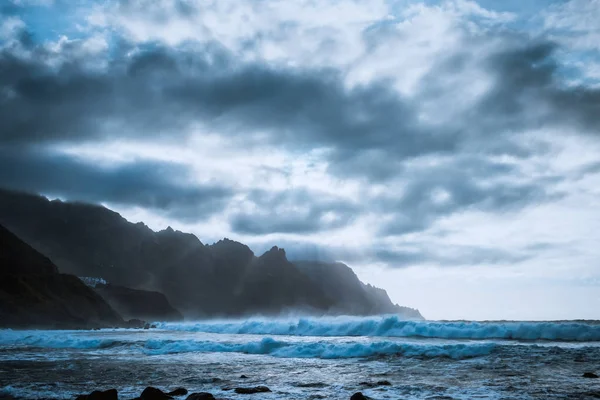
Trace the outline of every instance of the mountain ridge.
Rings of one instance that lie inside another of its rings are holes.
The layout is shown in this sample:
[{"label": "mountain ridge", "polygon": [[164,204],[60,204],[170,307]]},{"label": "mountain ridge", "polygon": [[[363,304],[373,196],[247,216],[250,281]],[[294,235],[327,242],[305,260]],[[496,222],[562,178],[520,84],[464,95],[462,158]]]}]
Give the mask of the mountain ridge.
[{"label": "mountain ridge", "polygon": [[410,318],[422,318],[418,311],[394,305],[385,291],[362,283],[352,271],[354,283],[346,286],[348,291],[343,295],[333,290],[338,275],[324,262],[320,269],[331,269],[327,275],[328,285],[320,285],[302,264],[311,262],[289,262],[283,249],[276,247],[257,257],[248,246],[226,238],[210,245],[202,243],[195,235],[174,230],[171,227],[155,232],[144,224],[129,222],[119,214],[105,207],[83,203],[49,200],[43,196],[0,189],[0,222],[17,234],[33,247],[53,260],[60,270],[79,276],[99,277],[114,285],[163,293],[171,304],[188,318],[264,314],[271,315],[295,310],[312,314],[367,314],[397,313]]},{"label": "mountain ridge", "polygon": [[101,297],[74,275],[60,273],[57,267],[50,259],[22,241],[19,237],[0,224],[0,327],[35,328],[59,328],[63,329],[125,326],[125,321]]}]

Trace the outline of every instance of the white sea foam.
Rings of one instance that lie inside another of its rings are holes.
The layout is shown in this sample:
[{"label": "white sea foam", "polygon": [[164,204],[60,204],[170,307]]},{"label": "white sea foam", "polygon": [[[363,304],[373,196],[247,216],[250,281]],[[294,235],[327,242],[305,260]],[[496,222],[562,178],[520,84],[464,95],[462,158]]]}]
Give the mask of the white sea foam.
[{"label": "white sea foam", "polygon": [[323,358],[327,359],[363,357],[392,354],[409,357],[424,357],[428,358],[445,357],[456,359],[461,359],[487,355],[494,349],[495,345],[491,343],[434,345],[430,344],[411,344],[385,341],[365,343],[351,342],[331,342],[327,341],[311,342],[295,342],[279,341],[268,337],[259,341],[243,343],[231,343],[204,341],[180,341],[176,342],[148,341],[145,345],[145,354],[165,354],[187,352],[231,352],[251,354],[265,354],[277,357],[302,358]]},{"label": "white sea foam", "polygon": [[159,328],[169,330],[215,333],[308,336],[371,336],[394,337],[416,337],[450,339],[472,339],[542,340],[565,341],[600,341],[600,324],[581,322],[519,322],[515,321],[483,322],[443,321],[411,321],[403,320],[396,316],[360,317],[335,317],[288,319],[256,319],[225,321],[207,321],[176,323],[160,323]]},{"label": "white sea foam", "polygon": [[158,355],[182,353],[238,353],[264,355],[287,358],[321,358],[328,359],[364,357],[393,354],[408,357],[424,357],[429,358],[444,357],[459,359],[488,355],[496,346],[492,343],[462,343],[456,344],[403,343],[396,341],[346,341],[333,340],[303,341],[299,342],[279,340],[269,337],[259,340],[241,341],[224,341],[185,339],[181,340],[165,339],[150,339],[142,340],[138,338],[129,340],[105,339],[92,339],[78,334],[62,333],[58,334],[44,333],[42,334],[13,335],[11,339],[4,338],[0,343],[17,347],[68,349],[110,349],[121,347],[133,353],[142,353],[148,355]]},{"label": "white sea foam", "polygon": [[100,349],[113,347],[122,343],[119,340],[110,338],[99,338],[82,336],[66,331],[22,331],[0,330],[0,346],[37,347],[75,349]]}]

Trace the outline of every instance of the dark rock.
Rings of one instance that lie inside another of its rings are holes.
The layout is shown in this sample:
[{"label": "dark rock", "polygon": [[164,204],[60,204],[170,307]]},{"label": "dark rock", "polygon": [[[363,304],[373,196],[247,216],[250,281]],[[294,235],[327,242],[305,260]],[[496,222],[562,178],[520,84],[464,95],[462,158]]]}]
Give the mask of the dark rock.
[{"label": "dark rock", "polygon": [[155,329],[157,328],[157,325],[155,324],[151,324],[150,328]]},{"label": "dark rock", "polygon": [[385,290],[363,283],[351,268],[340,262],[300,261],[293,261],[299,269],[310,277],[314,283],[335,300],[334,308],[338,313],[347,314],[400,314],[403,318],[414,319],[423,319],[419,311],[408,307],[403,307],[393,303]]},{"label": "dark rock", "polygon": [[[332,264],[305,265],[290,262],[282,249],[275,247],[258,258],[245,244],[226,239],[211,245],[205,245],[193,235],[169,229],[155,232],[142,223],[132,224],[117,213],[101,206],[48,200],[44,197],[0,189],[0,223],[18,233],[25,242],[33,243],[51,259],[56,260],[61,271],[85,277],[101,277],[117,287],[155,290],[163,294],[174,308],[183,312],[190,318],[250,314],[278,314],[285,310],[297,308],[348,314],[362,314],[392,313],[419,318],[418,311],[411,315],[393,304],[385,292],[363,284],[349,267],[342,264],[338,267]],[[122,312],[125,316],[154,321],[159,319],[145,317],[137,311],[133,314]],[[135,301],[140,307],[146,304]]]},{"label": "dark rock", "polygon": [[21,327],[36,328],[89,329],[100,326],[104,327],[116,325],[122,326],[125,322],[102,298],[75,276],[59,273],[57,267],[47,258],[4,227],[0,225],[0,327]]},{"label": "dark rock", "polygon": [[581,393],[581,396],[576,398],[586,399],[590,399],[591,398],[596,399],[600,399],[600,391],[589,391],[587,392]]},{"label": "dark rock", "polygon": [[15,398],[11,395],[10,394],[3,391],[0,391],[0,400],[15,400]]},{"label": "dark rock", "polygon": [[311,383],[299,383],[296,385],[297,387],[306,388],[323,388],[328,386],[328,385],[322,382],[313,382]]},{"label": "dark rock", "polygon": [[172,396],[182,396],[188,394],[188,393],[187,389],[183,388],[178,388],[168,393],[167,394],[167,395]]},{"label": "dark rock", "polygon": [[600,377],[596,374],[591,372],[585,372],[582,376],[582,377],[587,378],[598,378]]},{"label": "dark rock", "polygon": [[363,392],[357,392],[351,396],[350,400],[370,400],[371,398],[366,396],[361,393]]},{"label": "dark rock", "polygon": [[264,386],[255,386],[257,387],[247,388],[235,388],[235,393],[240,394],[251,394],[260,393],[271,392],[271,391],[268,387]]},{"label": "dark rock", "polygon": [[77,396],[76,400],[118,400],[118,393],[116,389],[110,389],[105,391],[94,391],[87,395],[81,395]]},{"label": "dark rock", "polygon": [[240,379],[246,379],[249,378],[245,375],[242,375],[241,374]]},{"label": "dark rock", "polygon": [[[175,321],[184,319],[181,313],[171,306],[165,295],[159,292],[146,290],[132,289],[127,287],[110,284],[96,284],[95,291],[99,294],[121,315],[125,318],[131,318],[142,319],[148,321]],[[147,325],[150,329],[153,326],[148,323]]]},{"label": "dark rock", "polygon": [[147,387],[142,393],[140,396],[140,400],[165,400],[172,399],[172,397],[161,390],[153,387]]},{"label": "dark rock", "polygon": [[143,329],[148,330],[150,328],[150,324],[148,323],[146,323],[143,328]]},{"label": "dark rock", "polygon": [[391,384],[389,381],[385,380],[380,380],[382,381],[372,382],[360,382],[360,385],[369,387],[384,386],[391,386]]},{"label": "dark rock", "polygon": [[127,321],[127,326],[128,328],[139,329],[144,327],[145,323],[145,321],[138,319],[131,319]]},{"label": "dark rock", "polygon": [[189,395],[186,399],[187,400],[213,400],[215,399],[213,395],[210,393],[205,392],[202,392],[198,393],[193,393]]},{"label": "dark rock", "polygon": [[378,381],[376,382],[361,382],[360,385],[369,387],[382,386],[391,386],[393,385],[389,382],[391,381]]}]

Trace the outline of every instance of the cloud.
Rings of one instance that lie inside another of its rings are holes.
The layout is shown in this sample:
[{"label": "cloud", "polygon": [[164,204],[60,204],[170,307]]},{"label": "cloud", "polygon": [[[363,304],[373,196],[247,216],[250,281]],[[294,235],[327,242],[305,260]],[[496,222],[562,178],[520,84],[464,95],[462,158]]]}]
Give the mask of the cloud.
[{"label": "cloud", "polygon": [[352,221],[353,217],[357,216],[362,207],[343,197],[335,197],[325,193],[311,192],[302,189],[298,190],[291,190],[279,192],[257,190],[250,192],[246,197],[246,201],[250,202],[252,211],[240,212],[231,216],[230,222],[233,231],[241,234],[260,235],[278,233],[288,233],[303,234],[321,232],[346,226]]},{"label": "cloud", "polygon": [[146,161],[141,160],[117,165],[101,166],[63,154],[51,152],[47,150],[31,148],[1,146],[0,151],[0,187],[8,189],[54,195],[73,200],[95,203],[104,203],[147,208],[167,217],[183,220],[199,220],[222,211],[226,206],[232,195],[231,189],[212,183],[203,184],[191,183],[185,179],[188,172],[187,167],[173,163]]},{"label": "cloud", "polygon": [[482,211],[496,213],[511,211],[517,211],[526,206],[559,199],[565,194],[553,188],[563,178],[550,176],[546,177],[518,179],[521,174],[516,165],[477,158],[465,158],[457,156],[445,162],[440,162],[436,165],[415,166],[406,170],[405,174],[408,178],[399,186],[396,192],[386,193],[371,200],[372,208],[390,217],[382,224],[380,233],[385,236],[406,234],[425,230],[438,220],[456,213],[468,211]]},{"label": "cloud", "polygon": [[579,48],[587,50],[600,50],[600,33],[598,30],[598,21],[600,18],[600,1],[596,0],[568,0],[570,1],[558,2],[542,12],[544,28],[548,31],[553,38],[575,48]]},{"label": "cloud", "polygon": [[[288,240],[277,240],[279,247],[285,248],[287,257],[291,260],[304,260],[328,262],[342,261],[351,265],[370,265],[374,264],[385,265],[390,268],[405,268],[423,265],[433,265],[449,267],[513,265],[531,260],[546,249],[544,245],[536,246],[526,246],[522,248],[503,249],[492,246],[442,245],[434,248],[425,242],[417,242],[409,243],[403,246],[385,246],[381,244],[372,244],[366,243],[361,248],[339,245],[325,245],[313,242]],[[261,241],[253,244],[253,248],[259,253],[267,250],[275,243],[272,241]]]},{"label": "cloud", "polygon": [[325,70],[279,69],[259,64],[238,64],[232,56],[221,49],[195,48],[191,51],[152,48],[112,62],[106,71],[88,71],[75,62],[55,69],[37,59],[29,60],[21,59],[6,51],[0,55],[0,68],[3,72],[0,83],[4,96],[0,113],[3,142],[49,142],[59,140],[83,140],[130,135],[156,139],[167,128],[172,136],[194,123],[202,123],[242,140],[256,132],[267,132],[271,144],[304,148],[332,147],[338,154],[349,154],[358,149],[391,148],[399,155],[410,156],[451,149],[456,138],[451,132],[425,130],[417,123],[414,107],[381,83],[346,89],[338,72]]},{"label": "cloud", "polygon": [[546,41],[537,42],[533,41],[517,46],[501,49],[486,61],[495,78],[495,84],[492,90],[488,92],[478,107],[474,109],[473,116],[481,115],[485,116],[484,122],[491,121],[492,125],[486,123],[480,127],[495,129],[502,124],[511,129],[521,129],[538,126],[554,126],[575,128],[580,131],[596,134],[600,133],[598,127],[600,120],[600,90],[580,85],[571,86],[561,77],[558,61],[555,55],[557,44]]}]

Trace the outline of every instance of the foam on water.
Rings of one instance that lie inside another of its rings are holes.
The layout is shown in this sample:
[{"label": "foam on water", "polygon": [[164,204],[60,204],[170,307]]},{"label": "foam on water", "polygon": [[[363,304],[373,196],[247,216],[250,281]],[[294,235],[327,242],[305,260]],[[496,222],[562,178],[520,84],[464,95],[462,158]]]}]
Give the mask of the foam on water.
[{"label": "foam on water", "polygon": [[393,316],[363,317],[339,317],[284,319],[256,319],[225,321],[207,321],[176,323],[159,323],[159,329],[214,333],[308,336],[371,336],[394,337],[415,337],[449,339],[469,339],[473,340],[490,339],[521,340],[584,341],[600,341],[600,324],[589,322],[516,322],[508,321],[486,322],[448,321],[409,321]]},{"label": "foam on water", "polygon": [[79,349],[97,349],[110,348],[122,344],[119,340],[108,338],[82,337],[71,333],[71,331],[22,331],[0,330],[0,346],[18,346],[50,348]]},{"label": "foam on water", "polygon": [[428,358],[445,357],[456,359],[472,358],[489,354],[494,349],[495,345],[491,343],[433,345],[435,344],[413,344],[385,341],[365,343],[351,342],[329,342],[325,341],[311,342],[293,342],[279,341],[268,337],[258,341],[243,343],[235,343],[204,341],[179,341],[175,342],[155,341],[146,342],[144,348],[146,354],[164,354],[188,352],[232,352],[250,354],[264,354],[276,357],[295,358],[318,358],[331,359],[364,357],[393,354],[408,357],[424,357]]},{"label": "foam on water", "polygon": [[395,355],[407,357],[423,357],[427,358],[446,357],[456,359],[461,359],[488,355],[495,347],[494,343],[464,343],[444,344],[422,343],[404,343],[396,341],[365,341],[347,340],[287,341],[266,337],[259,340],[249,340],[245,341],[181,339],[153,337],[143,339],[138,336],[114,338],[90,338],[77,332],[60,332],[54,333],[42,332],[38,334],[27,332],[21,335],[16,332],[10,335],[1,335],[0,345],[18,348],[86,349],[114,351],[115,346],[134,354],[159,355],[185,353],[238,353],[262,355],[285,358],[315,358],[332,359],[365,357],[383,355]]},{"label": "foam on water", "polygon": [[[466,322],[404,321],[392,316],[362,318],[350,317],[259,319],[160,324],[161,329],[110,329],[91,331],[22,331],[0,330],[0,393],[26,399],[37,398],[71,399],[94,389],[117,388],[121,398],[135,398],[149,384],[162,388],[184,387],[193,392],[206,392],[241,400],[247,397],[223,390],[240,386],[267,385],[273,392],[264,395],[265,399],[291,399],[322,398],[346,400],[358,390],[373,398],[401,398],[409,400],[428,398],[451,398],[462,400],[477,398],[545,400],[549,398],[587,398],[600,391],[600,381],[581,377],[585,371],[597,372],[600,358],[599,325],[592,322]],[[367,383],[375,383],[383,379],[389,381],[391,386],[373,387]]]}]

